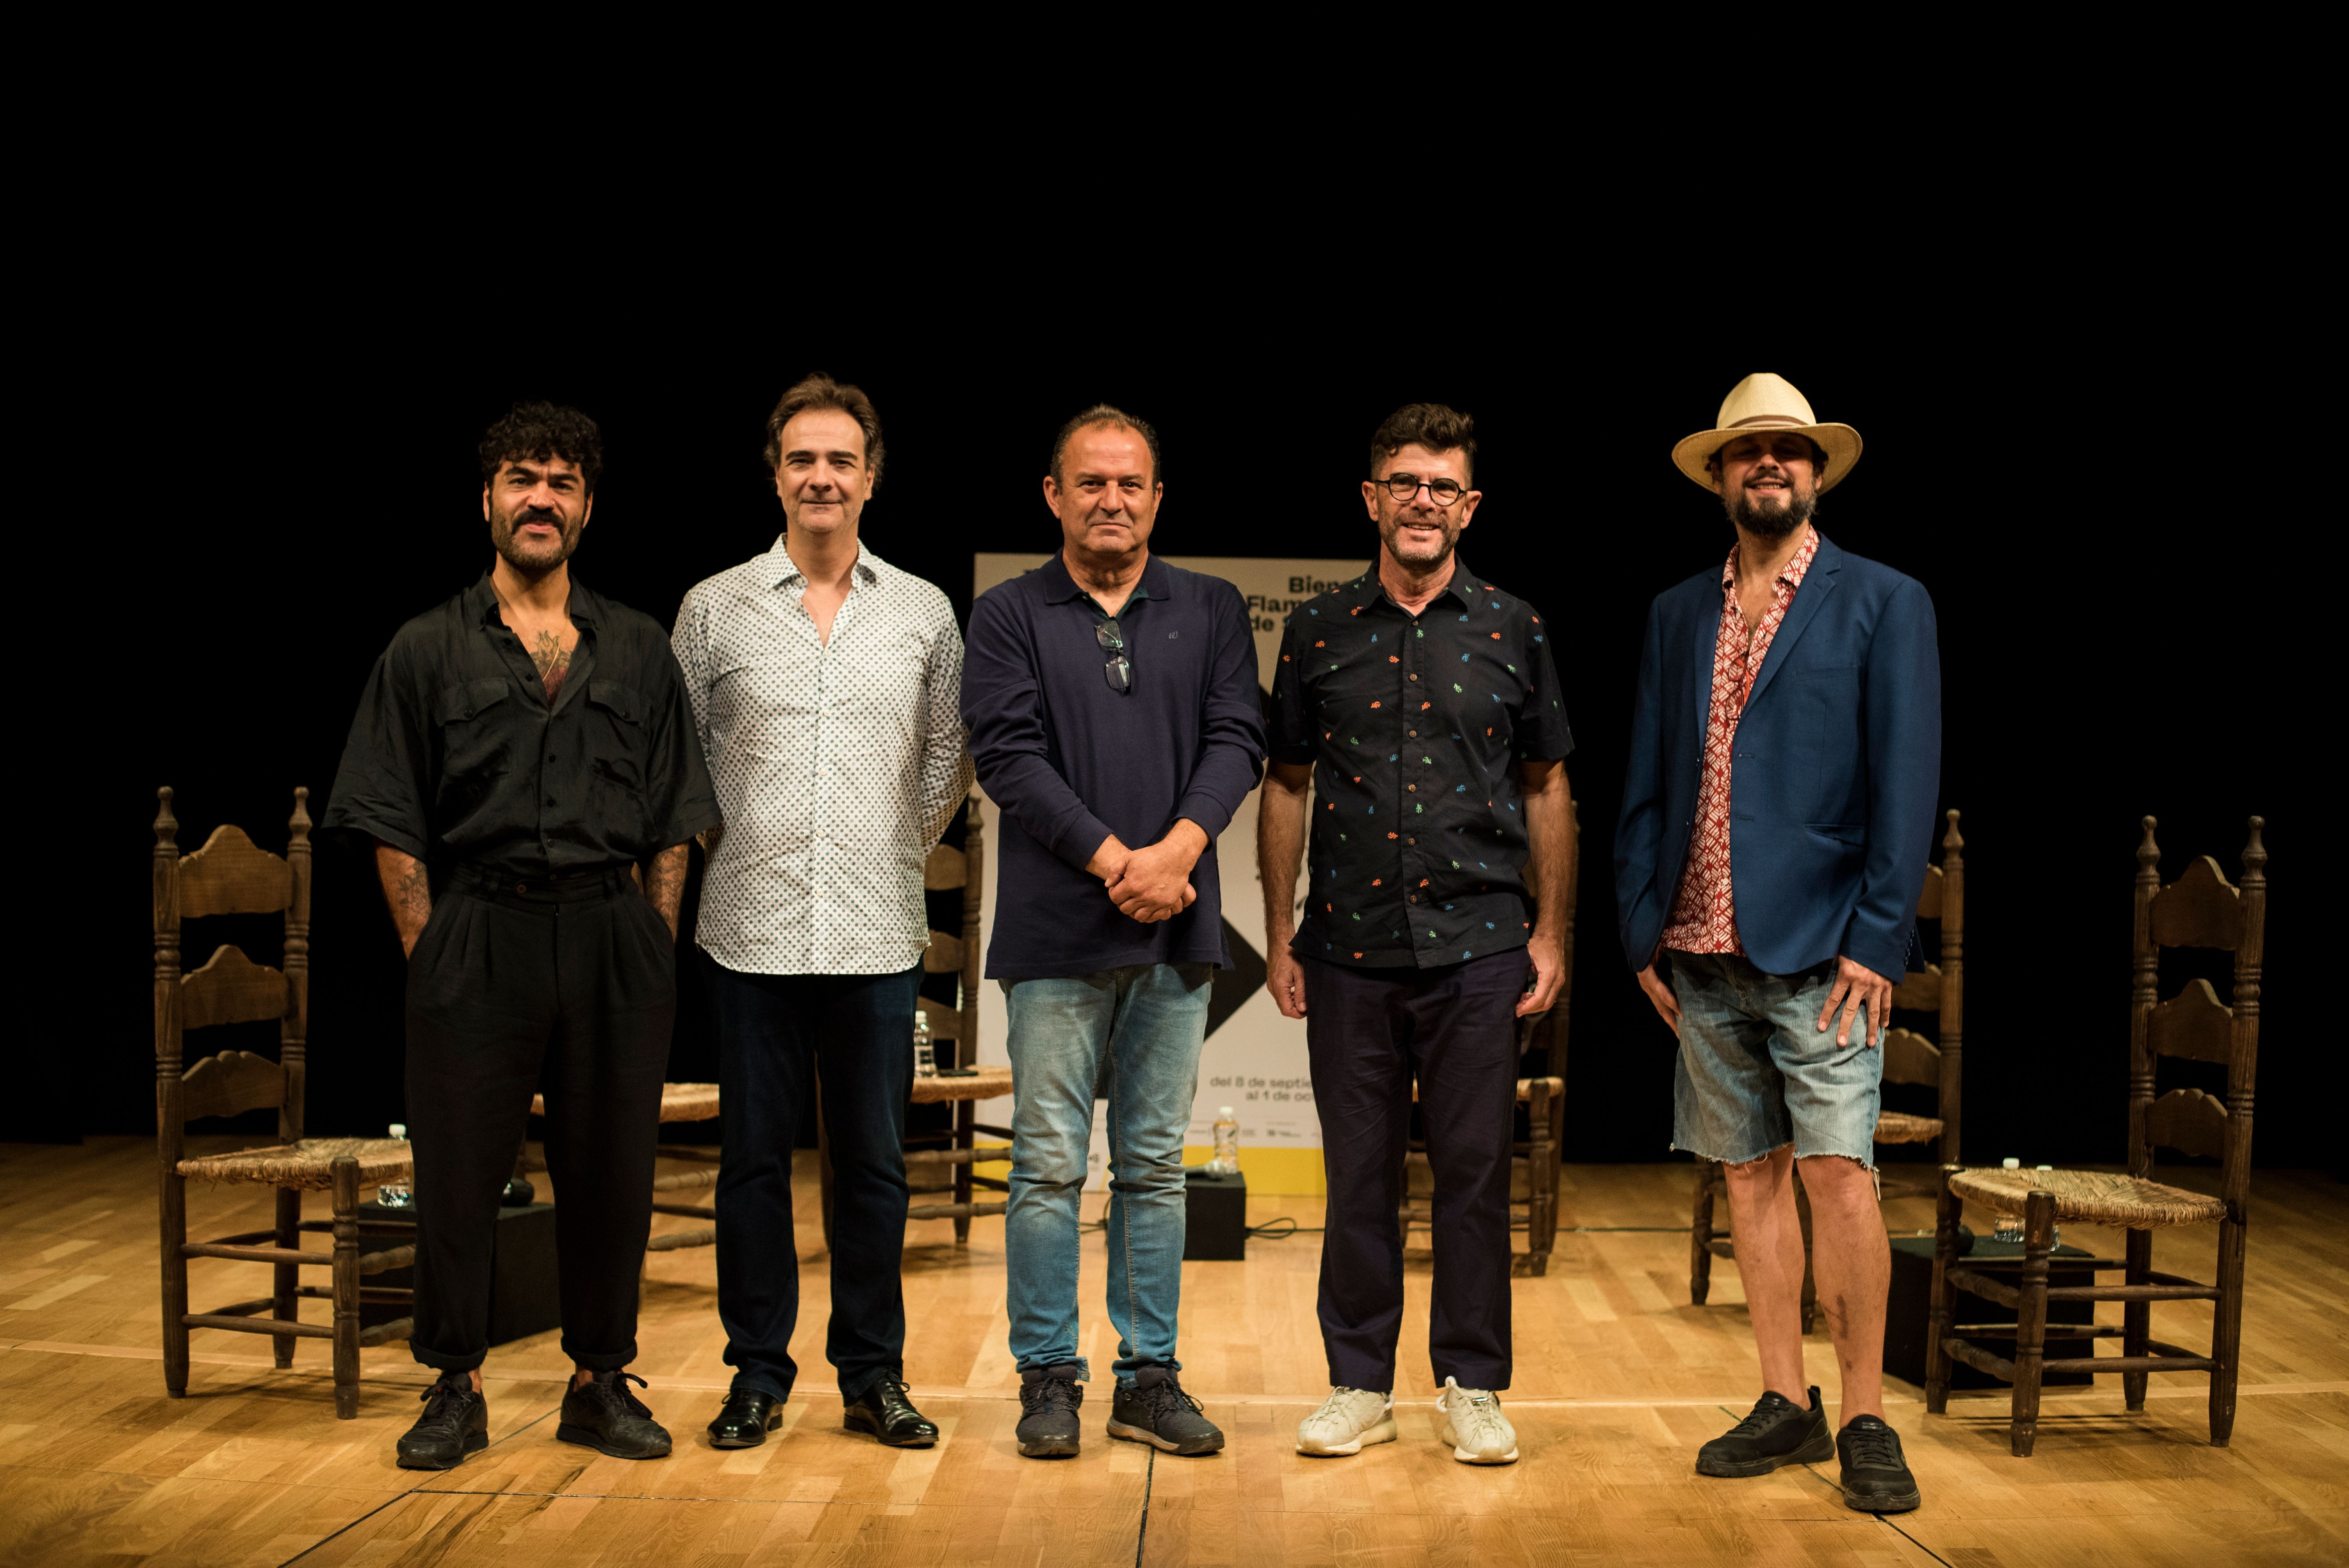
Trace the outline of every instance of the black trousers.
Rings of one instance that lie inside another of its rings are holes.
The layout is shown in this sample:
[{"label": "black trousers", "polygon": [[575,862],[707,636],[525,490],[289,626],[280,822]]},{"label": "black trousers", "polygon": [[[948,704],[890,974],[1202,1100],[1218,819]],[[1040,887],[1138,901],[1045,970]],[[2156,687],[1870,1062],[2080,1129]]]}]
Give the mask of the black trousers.
[{"label": "black trousers", "polygon": [[909,1193],[903,1152],[920,967],[882,975],[770,975],[731,970],[698,954],[718,1035],[724,1132],[723,1161],[716,1197],[719,1305],[735,1387],[788,1398],[798,1369],[788,1347],[797,1324],[800,1287],[791,1186],[792,1156],[802,1108],[821,1079],[825,1134],[833,1171],[827,1354],[844,1399],[854,1400],[884,1376],[902,1377],[905,1328],[901,1265]]},{"label": "black trousers", "polygon": [[1359,969],[1305,958],[1309,1057],[1322,1133],[1328,1195],[1318,1306],[1332,1385],[1391,1392],[1403,1306],[1402,1240],[1399,1216],[1415,1076],[1433,1183],[1430,1352],[1435,1381],[1453,1376],[1464,1387],[1506,1390],[1513,1374],[1508,1191],[1517,1058],[1515,1014],[1531,964],[1522,949],[1433,969]]},{"label": "black trousers", "polygon": [[533,1092],[545,1094],[547,1161],[555,1189],[564,1353],[577,1363],[604,1371],[633,1361],[639,1275],[649,1228],[659,1109],[675,1016],[674,944],[667,926],[622,869],[551,883],[501,883],[467,866],[440,895],[409,961],[406,1089],[419,1233],[412,1355],[428,1367],[470,1371],[486,1357],[493,1234],[501,1196],[524,1135]]}]

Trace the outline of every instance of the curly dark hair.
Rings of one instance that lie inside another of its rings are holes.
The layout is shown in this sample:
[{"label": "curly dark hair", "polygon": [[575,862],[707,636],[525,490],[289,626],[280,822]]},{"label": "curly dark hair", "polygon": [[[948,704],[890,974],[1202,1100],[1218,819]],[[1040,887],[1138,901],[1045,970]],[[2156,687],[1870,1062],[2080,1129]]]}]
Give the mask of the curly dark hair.
[{"label": "curly dark hair", "polygon": [[1078,431],[1102,425],[1131,428],[1143,438],[1150,457],[1152,483],[1163,483],[1163,461],[1158,434],[1151,424],[1108,403],[1098,403],[1070,418],[1056,434],[1051,452],[1050,471],[1056,483],[1064,485],[1063,462],[1067,444]]},{"label": "curly dark hair", "polygon": [[1434,452],[1460,451],[1472,481],[1476,449],[1473,417],[1436,403],[1415,403],[1398,409],[1379,426],[1371,439],[1368,477],[1377,479],[1380,465],[1398,453],[1403,446],[1416,444]]},{"label": "curly dark hair", "polygon": [[545,462],[558,456],[579,469],[586,493],[595,492],[604,466],[600,431],[595,420],[574,408],[539,400],[516,403],[507,415],[486,431],[477,449],[485,485],[510,459]]},{"label": "curly dark hair", "polygon": [[780,467],[783,452],[781,438],[782,428],[796,414],[812,409],[832,409],[848,414],[859,426],[864,437],[868,498],[877,490],[883,471],[885,450],[880,422],[871,399],[857,385],[840,383],[823,372],[812,372],[788,388],[767,419],[764,460],[771,474]]}]

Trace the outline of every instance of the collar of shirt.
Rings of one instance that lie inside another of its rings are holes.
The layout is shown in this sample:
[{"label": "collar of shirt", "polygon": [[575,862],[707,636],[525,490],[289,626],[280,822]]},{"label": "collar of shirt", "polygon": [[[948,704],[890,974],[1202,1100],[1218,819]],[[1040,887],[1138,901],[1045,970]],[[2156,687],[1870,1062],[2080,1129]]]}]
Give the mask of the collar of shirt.
[{"label": "collar of shirt", "polygon": [[[1780,568],[1775,582],[1784,590],[1799,587],[1816,553],[1820,537],[1814,527],[1805,523],[1806,537],[1803,542]],[[1723,581],[1725,593],[1733,593],[1738,583],[1742,545],[1742,541],[1733,544],[1724,564]]]},{"label": "collar of shirt", "polygon": [[[796,581],[805,583],[805,574],[788,552],[785,535],[779,534],[771,550],[760,559],[768,563],[768,573],[773,586],[781,587]],[[859,540],[858,556],[852,568],[853,574],[867,587],[877,583],[883,572],[892,569]]]},{"label": "collar of shirt", "polygon": [[[1056,552],[1041,567],[1046,603],[1061,603],[1080,598],[1092,599],[1090,592],[1078,584],[1067,566],[1063,552]],[[1171,591],[1167,569],[1154,553],[1147,558],[1140,579],[1129,595],[1129,604],[1134,599],[1168,600]]]},{"label": "collar of shirt", "polygon": [[[464,601],[467,616],[471,623],[489,628],[503,627],[492,573],[486,571],[474,585],[467,591]],[[605,617],[603,599],[573,575],[565,613],[575,624],[595,629]]]},{"label": "collar of shirt", "polygon": [[[1354,615],[1383,606],[1403,616],[1411,615],[1385,592],[1375,564],[1361,577],[1335,591],[1335,597]],[[1453,573],[1444,588],[1417,613],[1423,616],[1448,597],[1462,610],[1474,608],[1466,590],[1479,580],[1456,551],[1453,557]]]}]

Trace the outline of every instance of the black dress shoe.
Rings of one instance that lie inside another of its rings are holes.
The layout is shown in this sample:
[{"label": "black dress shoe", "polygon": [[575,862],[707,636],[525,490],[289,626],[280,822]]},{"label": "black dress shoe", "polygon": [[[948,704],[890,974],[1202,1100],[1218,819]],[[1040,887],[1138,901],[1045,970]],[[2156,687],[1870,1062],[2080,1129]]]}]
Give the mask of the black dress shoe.
[{"label": "black dress shoe", "polygon": [[895,1377],[884,1376],[856,1399],[844,1402],[843,1426],[846,1429],[869,1433],[887,1447],[925,1448],[936,1444],[938,1429],[918,1412],[906,1398],[905,1384]]},{"label": "black dress shoe", "polygon": [[713,1447],[726,1449],[760,1446],[781,1425],[782,1401],[761,1390],[738,1388],[730,1391],[719,1414],[707,1427]]},{"label": "black dress shoe", "polygon": [[449,1470],[487,1445],[485,1397],[473,1389],[469,1373],[447,1372],[422,1393],[425,1408],[419,1419],[397,1442],[397,1463],[400,1469]]},{"label": "black dress shoe", "polygon": [[645,1379],[619,1371],[598,1371],[589,1384],[569,1389],[561,1402],[557,1440],[588,1446],[610,1457],[633,1460],[666,1457],[671,1452],[671,1436],[652,1418],[650,1410],[626,1387],[630,1382],[646,1387]]}]

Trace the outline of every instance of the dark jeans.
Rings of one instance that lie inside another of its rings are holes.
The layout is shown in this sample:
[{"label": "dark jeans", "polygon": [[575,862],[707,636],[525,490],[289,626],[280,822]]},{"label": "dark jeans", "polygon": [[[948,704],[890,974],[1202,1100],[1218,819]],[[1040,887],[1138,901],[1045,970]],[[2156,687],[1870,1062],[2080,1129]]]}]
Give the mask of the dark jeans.
[{"label": "dark jeans", "polygon": [[1415,1075],[1433,1183],[1432,1243],[1435,1253],[1430,1318],[1430,1353],[1435,1380],[1453,1376],[1463,1387],[1503,1391],[1512,1377],[1509,1185],[1517,1055],[1515,1014],[1531,963],[1521,949],[1434,969],[1353,968],[1305,958],[1309,1053],[1322,1133],[1328,1195],[1318,1308],[1332,1385],[1391,1392],[1403,1304],[1402,1240],[1398,1215]]},{"label": "dark jeans", "polygon": [[419,1231],[411,1352],[421,1364],[445,1370],[471,1370],[486,1357],[493,1237],[502,1188],[512,1173],[534,1090],[546,1097],[546,1161],[555,1187],[564,1354],[591,1369],[619,1369],[634,1360],[639,1274],[650,1226],[655,1142],[676,1008],[672,934],[622,870],[517,890],[462,866],[436,902],[408,964],[406,1090]]},{"label": "dark jeans", "polygon": [[723,1162],[716,1191],[719,1305],[736,1387],[788,1398],[798,1371],[788,1347],[797,1322],[800,1291],[790,1171],[802,1106],[821,1079],[823,1119],[833,1171],[830,1316],[826,1349],[844,1399],[856,1399],[884,1375],[902,1376],[905,1326],[901,1268],[909,1193],[904,1161],[905,1125],[912,1077],[912,1037],[921,969],[874,975],[767,975],[731,970],[699,954],[718,1036],[724,1134]]}]

